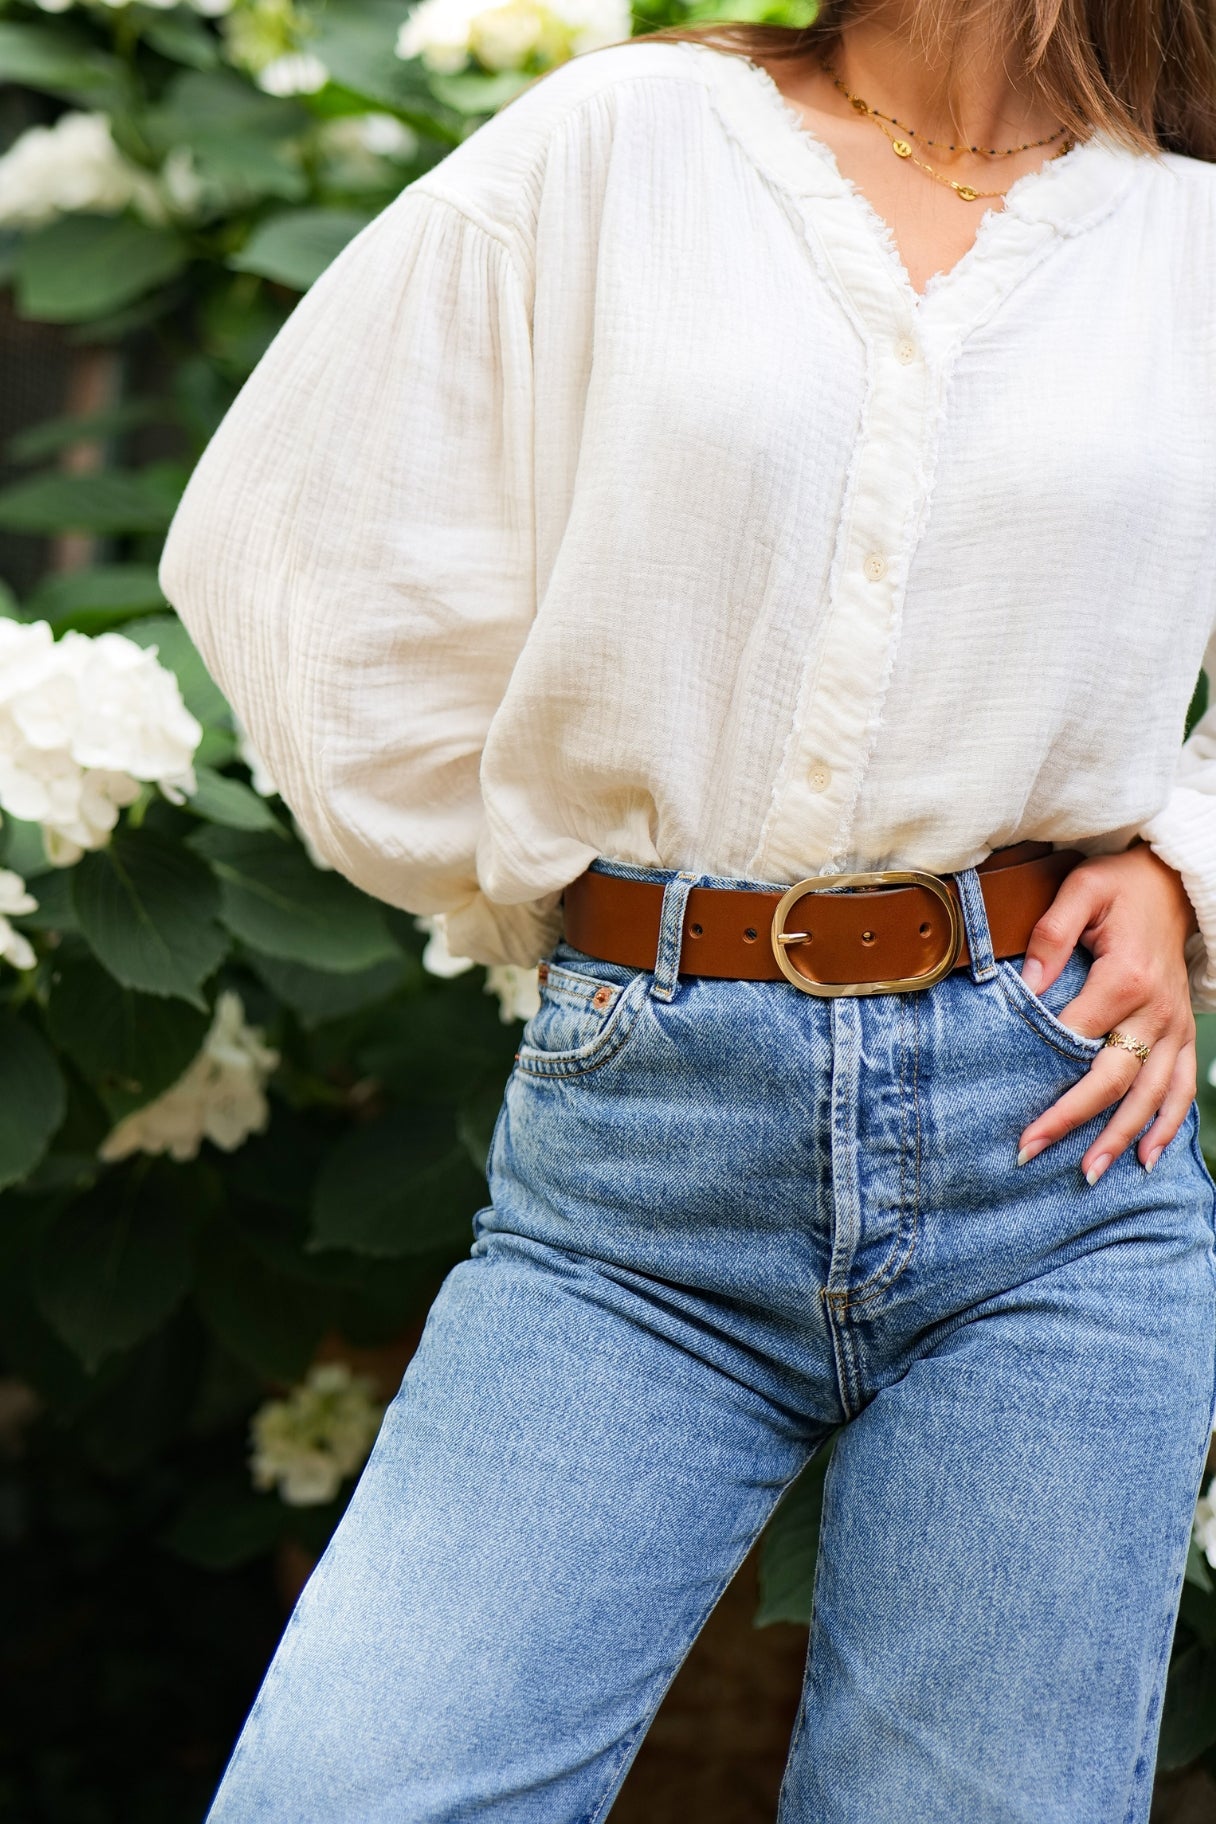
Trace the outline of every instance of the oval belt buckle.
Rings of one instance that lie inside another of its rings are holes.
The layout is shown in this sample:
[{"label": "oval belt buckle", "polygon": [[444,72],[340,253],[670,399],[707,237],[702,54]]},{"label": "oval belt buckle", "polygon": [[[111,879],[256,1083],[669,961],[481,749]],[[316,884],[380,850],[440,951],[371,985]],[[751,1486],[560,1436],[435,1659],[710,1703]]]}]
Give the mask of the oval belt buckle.
[{"label": "oval belt buckle", "polygon": [[[775,958],[785,978],[802,991],[819,997],[832,998],[847,995],[869,995],[927,988],[944,978],[955,967],[961,950],[964,930],[960,907],[941,877],[922,870],[895,870],[809,877],[791,885],[775,907],[771,930],[771,942]],[[808,978],[794,968],[787,949],[810,940],[809,931],[787,932],[783,924],[793,905],[808,894],[878,884],[895,885],[920,885],[933,893],[945,907],[949,923],[950,939],[945,956],[926,973],[896,979],[861,983],[823,983]]]}]

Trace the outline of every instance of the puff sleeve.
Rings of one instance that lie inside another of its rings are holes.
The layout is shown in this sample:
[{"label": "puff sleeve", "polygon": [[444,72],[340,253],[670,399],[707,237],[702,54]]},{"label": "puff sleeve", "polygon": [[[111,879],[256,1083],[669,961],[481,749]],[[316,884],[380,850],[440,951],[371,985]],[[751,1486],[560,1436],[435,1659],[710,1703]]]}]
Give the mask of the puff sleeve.
[{"label": "puff sleeve", "polygon": [[514,245],[418,179],[359,233],[307,292],[255,367],[200,458],[170,526],[158,573],[162,584],[286,801],[320,854],[362,889],[411,913],[444,914],[451,950],[483,962],[533,962],[556,934],[558,895],[528,905],[492,905],[480,888],[476,858],[484,821],[478,771],[486,733],[534,616],[531,335],[527,287]]},{"label": "puff sleeve", "polygon": [[1212,702],[1182,745],[1173,787],[1164,807],[1140,828],[1139,833],[1162,859],[1178,871],[1196,912],[1199,928],[1186,945],[1193,1007],[1200,1012],[1216,1012],[1216,630],[1212,632],[1202,665],[1212,686]]}]

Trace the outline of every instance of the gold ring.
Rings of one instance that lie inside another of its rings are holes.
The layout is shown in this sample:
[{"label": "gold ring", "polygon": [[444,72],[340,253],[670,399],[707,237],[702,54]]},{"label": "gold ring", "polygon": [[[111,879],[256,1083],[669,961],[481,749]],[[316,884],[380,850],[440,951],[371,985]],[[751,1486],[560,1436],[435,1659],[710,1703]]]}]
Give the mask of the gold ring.
[{"label": "gold ring", "polygon": [[1151,1046],[1144,1042],[1136,1039],[1116,1027],[1105,1036],[1104,1046],[1111,1046],[1125,1049],[1135,1054],[1142,1064],[1150,1057]]}]

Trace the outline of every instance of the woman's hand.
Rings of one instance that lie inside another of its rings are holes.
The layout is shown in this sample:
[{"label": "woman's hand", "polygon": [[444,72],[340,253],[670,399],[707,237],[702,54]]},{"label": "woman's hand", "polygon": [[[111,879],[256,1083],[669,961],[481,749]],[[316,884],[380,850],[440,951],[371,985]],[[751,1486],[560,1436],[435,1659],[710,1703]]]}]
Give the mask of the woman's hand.
[{"label": "woman's hand", "polygon": [[1198,927],[1194,911],[1178,874],[1141,842],[1124,852],[1090,859],[1074,868],[1033,930],[1020,973],[1033,992],[1040,993],[1058,977],[1078,941],[1093,953],[1094,961],[1083,989],[1056,1016],[1067,1026],[1087,1036],[1103,1036],[1116,1027],[1153,1047],[1146,1063],[1121,1047],[1103,1048],[1084,1077],[1022,1132],[1017,1163],[1022,1164],[1114,1103],[1119,1109],[1084,1154],[1080,1165],[1091,1185],[1155,1115],[1136,1152],[1149,1171],[1183,1122],[1196,1091],[1196,1031],[1183,952],[1184,941]]}]

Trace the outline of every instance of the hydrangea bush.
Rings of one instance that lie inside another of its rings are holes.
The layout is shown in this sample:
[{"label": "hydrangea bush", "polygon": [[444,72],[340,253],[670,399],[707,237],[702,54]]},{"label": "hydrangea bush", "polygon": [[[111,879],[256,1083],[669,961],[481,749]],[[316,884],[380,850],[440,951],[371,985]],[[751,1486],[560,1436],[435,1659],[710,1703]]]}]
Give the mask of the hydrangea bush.
[{"label": "hydrangea bush", "polygon": [[[317,861],[156,584],[160,543],[193,462],[297,299],[362,225],[550,64],[662,24],[717,17],[803,22],[809,6],[669,0],[634,17],[621,0],[183,0],[0,0],[0,278],[18,319],[58,327],[66,362],[88,361],[113,382],[103,405],[23,430],[6,451],[26,472],[0,492],[0,532],[47,540],[47,573],[20,599],[0,581],[0,1317],[4,1447],[46,1462],[45,1486],[77,1490],[83,1556],[105,1535],[215,1578],[293,1543],[318,1551],[336,1522],[392,1390],[346,1368],[334,1353],[387,1347],[416,1329],[445,1271],[468,1250],[491,1130],[522,1021],[538,1004],[535,971],[485,970],[447,952],[441,925],[378,905]],[[1161,1758],[1177,1766],[1216,1741],[1216,1526],[1206,1497],[1198,1514]],[[784,1501],[766,1539],[760,1621],[807,1618],[824,1466],[817,1466]]]}]

